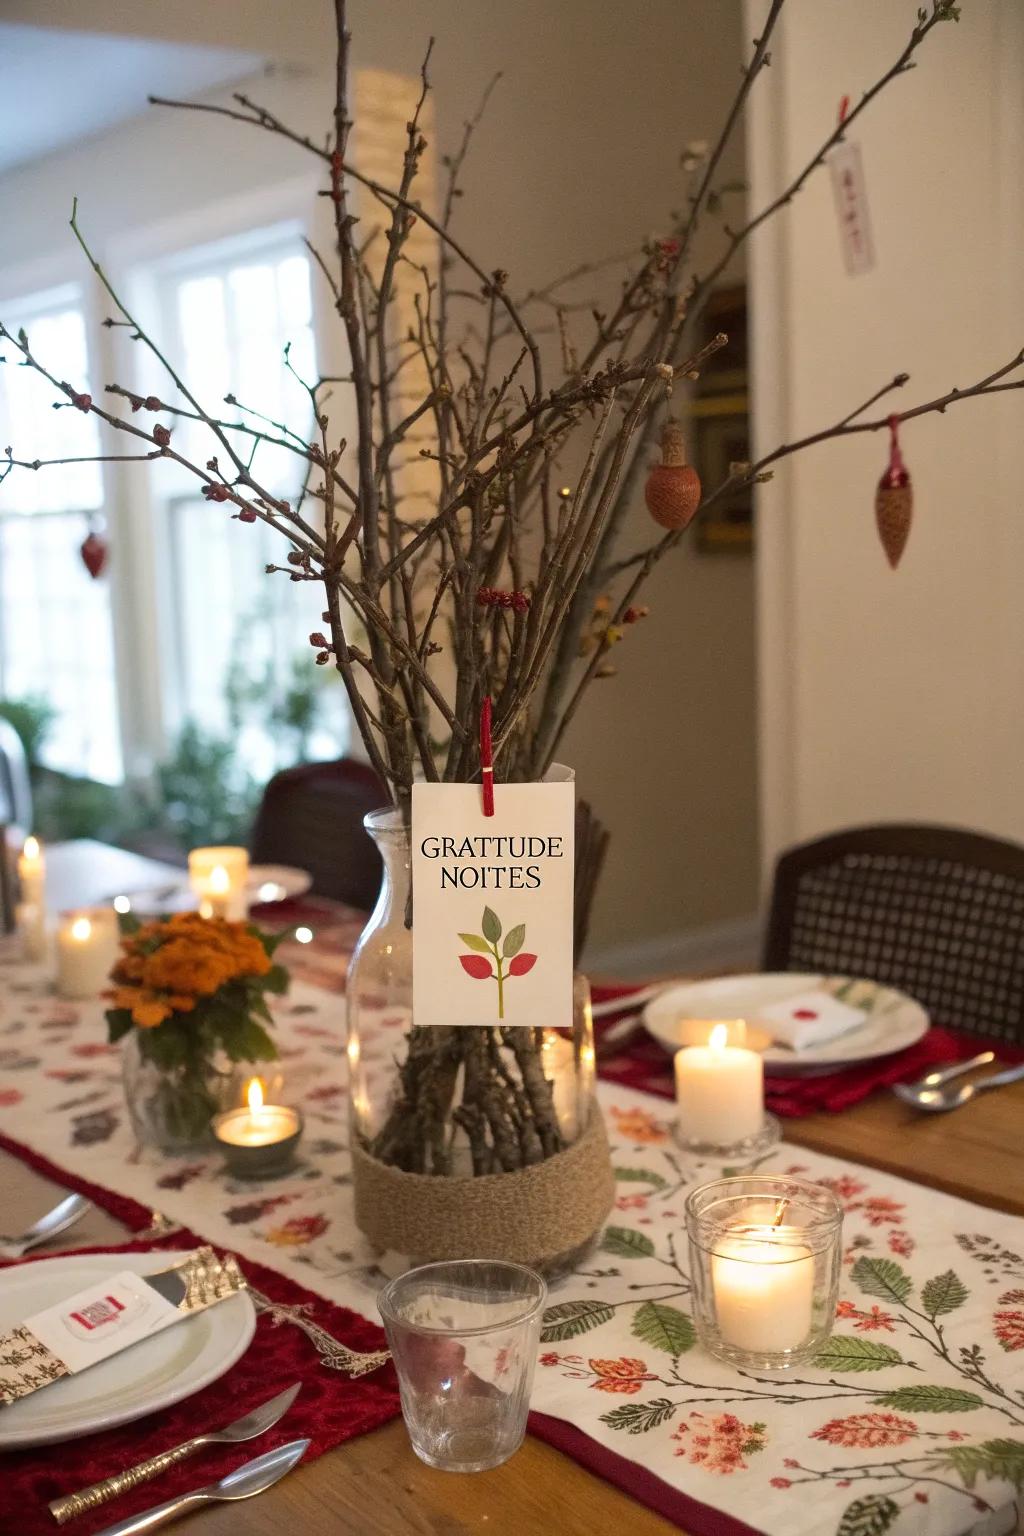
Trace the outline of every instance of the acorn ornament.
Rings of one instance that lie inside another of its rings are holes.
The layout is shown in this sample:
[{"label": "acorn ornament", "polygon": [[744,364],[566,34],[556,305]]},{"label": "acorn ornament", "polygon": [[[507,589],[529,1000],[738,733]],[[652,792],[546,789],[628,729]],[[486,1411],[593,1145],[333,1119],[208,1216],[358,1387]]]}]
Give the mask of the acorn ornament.
[{"label": "acorn ornament", "polygon": [[913,493],[910,475],[904,463],[898,440],[899,417],[895,414],[889,418],[890,438],[890,452],[889,463],[879,482],[875,500],[876,523],[880,540],[890,565],[894,570],[898,565],[908,540],[913,514]]},{"label": "acorn ornament", "polygon": [[661,462],[650,469],[645,488],[646,504],[654,520],[666,530],[681,530],[687,527],[698,510],[702,494],[700,480],[694,468],[687,463],[683,431],[678,421],[669,417],[661,431]]},{"label": "acorn ornament", "polygon": [[94,579],[98,579],[102,573],[107,563],[109,552],[109,546],[107,540],[100,534],[94,530],[90,530],[81,545],[79,550],[80,556],[90,576]]}]

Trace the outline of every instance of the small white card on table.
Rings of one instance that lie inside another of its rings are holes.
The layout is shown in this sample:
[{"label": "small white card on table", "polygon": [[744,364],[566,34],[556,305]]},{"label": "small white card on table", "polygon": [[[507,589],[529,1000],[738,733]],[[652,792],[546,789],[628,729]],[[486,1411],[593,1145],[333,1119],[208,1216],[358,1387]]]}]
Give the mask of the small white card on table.
[{"label": "small white card on table", "polygon": [[413,935],[413,1012],[417,1026],[546,1025],[571,1019],[572,995],[575,791],[572,782],[497,785],[494,792],[494,816],[484,816],[479,784],[416,784],[413,789],[412,815]]}]

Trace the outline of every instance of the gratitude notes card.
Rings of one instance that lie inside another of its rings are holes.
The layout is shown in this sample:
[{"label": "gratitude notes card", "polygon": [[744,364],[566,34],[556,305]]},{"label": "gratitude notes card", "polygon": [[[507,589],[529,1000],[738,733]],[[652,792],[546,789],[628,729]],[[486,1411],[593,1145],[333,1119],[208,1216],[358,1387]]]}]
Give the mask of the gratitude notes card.
[{"label": "gratitude notes card", "polygon": [[571,1019],[572,1002],[575,791],[572,781],[494,785],[494,815],[484,816],[480,784],[415,784],[412,803],[413,947],[413,1012],[416,1025],[439,1026],[547,1025]]}]

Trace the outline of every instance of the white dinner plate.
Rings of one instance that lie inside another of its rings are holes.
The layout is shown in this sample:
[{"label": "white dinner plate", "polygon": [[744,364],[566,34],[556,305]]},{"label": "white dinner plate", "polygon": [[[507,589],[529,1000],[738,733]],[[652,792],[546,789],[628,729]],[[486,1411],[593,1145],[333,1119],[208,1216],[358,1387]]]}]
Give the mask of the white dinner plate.
[{"label": "white dinner plate", "polygon": [[309,872],[291,866],[269,865],[250,865],[246,888],[250,903],[279,901],[296,898],[306,893],[312,885],[312,877]]},{"label": "white dinner plate", "polygon": [[[190,1397],[225,1373],[242,1355],[253,1338],[256,1316],[250,1296],[243,1291],[79,1374],[44,1387],[27,1398],[0,1409],[0,1451],[57,1443],[134,1420]],[[70,1296],[100,1276],[126,1269],[142,1274],[168,1268],[185,1254],[162,1251],[152,1253],[71,1255],[0,1270],[0,1335],[32,1315]]]},{"label": "white dinner plate", "polygon": [[771,1032],[770,1022],[760,1020],[760,1009],[810,990],[826,990],[867,1013],[864,1023],[839,1037],[798,1053],[776,1044],[763,1051],[766,1073],[784,1075],[825,1071],[891,1054],[916,1043],[929,1029],[929,1016],[921,1005],[902,992],[868,980],[797,973],[763,973],[714,978],[706,981],[671,986],[645,1005],[643,1016],[648,1031],[670,1052],[679,1048],[681,1018],[716,1019],[742,1018]]}]

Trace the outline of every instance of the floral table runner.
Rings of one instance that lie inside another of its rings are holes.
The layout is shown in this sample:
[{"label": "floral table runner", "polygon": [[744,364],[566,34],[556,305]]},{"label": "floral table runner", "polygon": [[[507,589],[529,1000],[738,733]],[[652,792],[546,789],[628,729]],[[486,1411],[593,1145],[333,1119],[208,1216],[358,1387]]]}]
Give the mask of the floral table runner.
[{"label": "floral table runner", "polygon": [[[959,1535],[993,1512],[1003,1510],[1024,1487],[1024,1222],[861,1168],[783,1145],[761,1166],[824,1182],[845,1207],[844,1279],[835,1334],[818,1361],[790,1376],[746,1374],[706,1357],[693,1338],[682,1212],[688,1187],[722,1171],[684,1157],[672,1140],[669,1106],[625,1087],[604,1084],[599,1090],[612,1139],[619,1194],[599,1247],[578,1272],[551,1292],[532,1406],[586,1434],[587,1461],[701,1536],[753,1531],[797,1536]],[[107,1047],[100,1003],[72,1005],[51,998],[39,970],[9,962],[0,971],[0,1131],[4,1143],[178,1223],[373,1320],[381,1273],[352,1219],[341,1000],[301,981],[274,1008],[289,1101],[300,1103],[307,1121],[302,1162],[293,1175],[263,1185],[231,1180],[215,1154],[170,1161],[135,1148],[122,1098],[117,1048]],[[573,1451],[572,1431],[550,1437]]]}]

